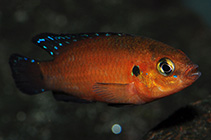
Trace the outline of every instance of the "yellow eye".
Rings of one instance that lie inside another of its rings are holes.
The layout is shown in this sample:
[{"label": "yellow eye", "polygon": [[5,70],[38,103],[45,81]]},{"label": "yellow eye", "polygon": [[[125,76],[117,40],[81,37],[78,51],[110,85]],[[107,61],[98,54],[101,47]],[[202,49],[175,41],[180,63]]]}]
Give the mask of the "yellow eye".
[{"label": "yellow eye", "polygon": [[157,69],[159,72],[161,74],[165,76],[169,76],[170,75],[174,72],[175,68],[174,64],[170,59],[166,58],[161,58],[163,59],[160,59],[157,65]]}]

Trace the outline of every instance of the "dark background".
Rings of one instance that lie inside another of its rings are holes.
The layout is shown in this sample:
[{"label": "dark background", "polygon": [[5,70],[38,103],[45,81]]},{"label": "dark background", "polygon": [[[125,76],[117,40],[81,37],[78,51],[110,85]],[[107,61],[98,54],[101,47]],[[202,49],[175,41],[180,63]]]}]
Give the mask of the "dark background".
[{"label": "dark background", "polygon": [[[210,84],[211,78],[211,41],[210,43],[211,35],[210,29],[211,25],[210,8],[211,4],[210,0],[196,1],[198,0],[178,0],[176,1],[162,0],[91,0],[8,0],[0,0],[0,92],[0,140],[29,139],[33,140],[72,139],[79,139],[105,140],[109,139],[136,140],[141,138],[144,134],[161,121],[165,119],[177,109],[191,102],[206,98],[210,94],[211,88]],[[199,65],[202,76],[191,86],[176,94],[145,105],[118,108],[110,107],[103,103],[87,104],[64,103],[55,101],[50,91],[48,92],[33,96],[22,94],[15,86],[8,63],[9,56],[13,53],[18,53],[30,57],[42,60],[52,59],[46,52],[32,44],[30,40],[35,35],[42,32],[63,33],[100,32],[121,32],[135,34],[152,38],[161,41],[174,47],[183,50],[191,59],[195,63]],[[112,133],[111,128],[116,122],[122,126],[122,133],[118,135]]]}]

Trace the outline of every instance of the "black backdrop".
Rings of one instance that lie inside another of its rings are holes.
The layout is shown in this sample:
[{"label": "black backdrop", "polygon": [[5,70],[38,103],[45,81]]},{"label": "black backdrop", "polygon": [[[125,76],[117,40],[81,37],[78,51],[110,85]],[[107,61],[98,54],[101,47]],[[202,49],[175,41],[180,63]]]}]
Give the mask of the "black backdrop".
[{"label": "black backdrop", "polygon": [[[163,0],[150,1],[142,0],[137,1],[133,0],[91,0],[87,1],[81,0],[12,0],[1,0],[0,3],[0,100],[0,140],[25,139],[47,140],[58,139],[90,139],[95,140],[114,139],[133,140],[140,139],[147,131],[158,123],[166,118],[177,109],[191,102],[205,98],[210,94],[211,86],[210,87],[211,75],[210,71],[211,65],[211,56],[210,27],[201,15],[184,4],[182,0],[173,1]],[[113,32],[122,32],[146,36],[161,41],[184,51],[195,63],[199,65],[202,76],[191,86],[176,94],[148,104],[134,107],[130,107],[114,108],[102,103],[86,104],[64,103],[55,101],[50,92],[33,96],[29,96],[21,93],[15,86],[8,63],[9,56],[13,53],[18,53],[26,56],[43,60],[52,59],[49,55],[41,49],[32,44],[30,40],[35,35],[42,32],[63,33],[98,32],[104,32],[108,31]],[[112,133],[111,128],[116,122],[122,126],[122,133],[118,135]],[[210,15],[208,12],[205,17]]]}]

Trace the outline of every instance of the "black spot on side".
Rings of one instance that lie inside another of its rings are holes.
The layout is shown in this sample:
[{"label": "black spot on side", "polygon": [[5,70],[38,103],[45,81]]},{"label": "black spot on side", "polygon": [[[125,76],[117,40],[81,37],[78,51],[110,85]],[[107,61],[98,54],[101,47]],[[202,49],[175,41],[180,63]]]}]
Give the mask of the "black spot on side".
[{"label": "black spot on side", "polygon": [[138,66],[134,66],[132,70],[132,73],[137,77],[139,74],[140,76],[140,70]]}]

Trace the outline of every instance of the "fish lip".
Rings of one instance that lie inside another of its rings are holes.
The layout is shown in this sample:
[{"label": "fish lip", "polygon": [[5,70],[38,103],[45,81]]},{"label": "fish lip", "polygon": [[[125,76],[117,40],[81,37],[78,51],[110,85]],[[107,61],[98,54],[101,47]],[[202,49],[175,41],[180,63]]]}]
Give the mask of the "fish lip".
[{"label": "fish lip", "polygon": [[201,72],[198,71],[198,65],[194,64],[193,64],[189,66],[185,72],[185,76],[186,75],[188,79],[196,80],[201,76]]}]

